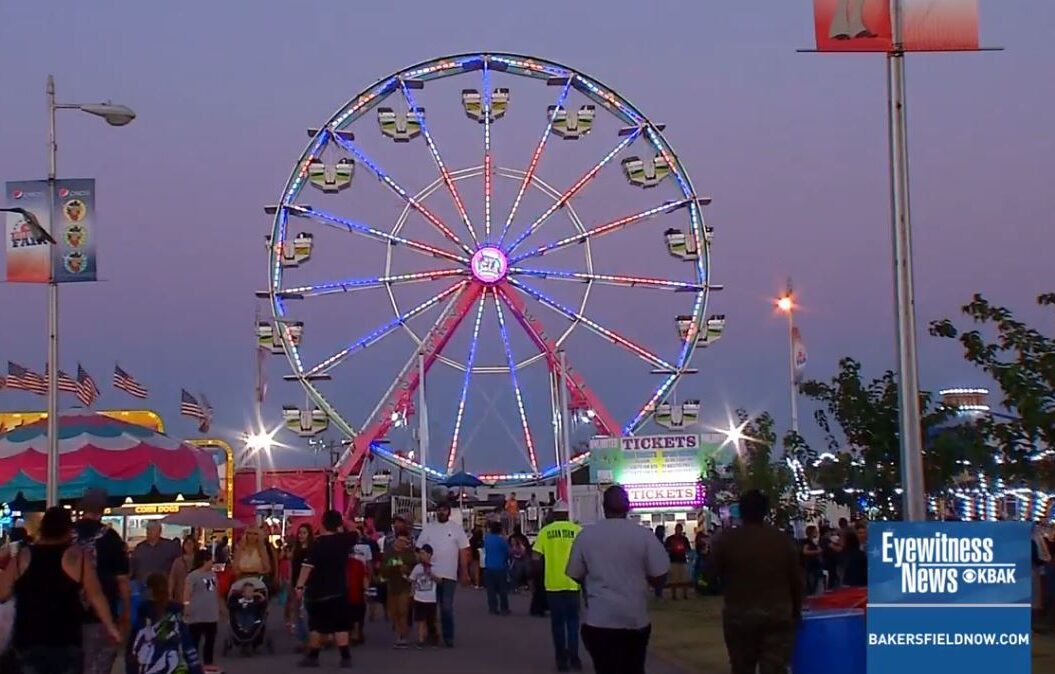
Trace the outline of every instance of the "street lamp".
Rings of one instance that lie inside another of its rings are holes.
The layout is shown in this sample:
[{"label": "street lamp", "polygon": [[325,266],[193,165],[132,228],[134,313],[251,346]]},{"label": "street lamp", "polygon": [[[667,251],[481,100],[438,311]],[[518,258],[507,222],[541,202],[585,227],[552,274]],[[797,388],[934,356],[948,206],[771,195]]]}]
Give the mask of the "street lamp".
[{"label": "street lamp", "polygon": [[[47,426],[48,452],[46,486],[46,503],[50,507],[58,504],[59,463],[58,410],[58,285],[54,279],[53,257],[49,279],[48,306],[48,323],[49,329],[47,387]],[[48,185],[48,227],[53,230],[55,217],[54,209],[57,153],[55,113],[60,109],[72,109],[101,117],[112,126],[125,126],[136,117],[135,112],[126,106],[108,102],[95,104],[60,104],[56,102],[54,78],[49,74],[46,88],[49,128],[48,152],[49,156]],[[49,233],[49,237],[54,244],[54,237]]]},{"label": "street lamp", "polygon": [[247,453],[256,455],[255,467],[256,491],[258,492],[263,489],[263,467],[264,455],[270,455],[271,450],[274,443],[274,437],[278,430],[269,432],[261,431],[251,433],[246,436],[245,441]]},{"label": "street lamp", "polygon": [[789,356],[790,392],[791,408],[791,428],[797,435],[799,431],[797,396],[796,355],[794,313],[796,308],[795,299],[790,278],[785,293],[775,302],[779,311],[786,314],[788,322]]}]

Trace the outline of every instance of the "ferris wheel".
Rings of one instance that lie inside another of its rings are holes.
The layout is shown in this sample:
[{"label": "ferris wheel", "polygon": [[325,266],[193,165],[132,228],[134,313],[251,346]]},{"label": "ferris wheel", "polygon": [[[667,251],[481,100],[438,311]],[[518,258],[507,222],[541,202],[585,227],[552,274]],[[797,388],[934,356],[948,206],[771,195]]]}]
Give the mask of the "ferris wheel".
[{"label": "ferris wheel", "polygon": [[[701,198],[659,125],[609,87],[576,69],[538,58],[491,52],[441,57],[395,72],[358,93],[320,127],[308,129],[310,143],[296,162],[277,204],[265,210],[274,217],[268,242],[269,286],[261,295],[269,299],[273,318],[257,325],[261,345],[287,357],[291,371],[285,378],[303,385],[307,405],[285,407],[287,426],[307,437],[332,425],[351,440],[337,467],[343,479],[370,454],[439,479],[455,470],[469,440],[468,412],[474,387],[499,380],[507,393],[489,399],[524,456],[525,469],[481,475],[487,481],[508,484],[546,479],[585,457],[540,451],[551,440],[557,446],[563,410],[605,437],[635,434],[647,421],[675,427],[698,415],[699,401],[672,401],[678,379],[690,371],[694,351],[721,338],[725,316],[707,316],[708,293],[721,288],[710,281],[711,228],[704,223]],[[385,442],[419,412],[416,395],[442,369],[457,376],[448,394],[429,398],[428,417],[447,437],[432,432],[428,463]],[[609,402],[629,396],[622,386],[592,386],[576,362],[617,358],[619,374],[640,371],[647,382],[623,415],[616,417]],[[388,380],[372,374],[378,366],[396,363]],[[527,391],[530,379],[549,392]],[[401,347],[381,347],[403,334]]]}]

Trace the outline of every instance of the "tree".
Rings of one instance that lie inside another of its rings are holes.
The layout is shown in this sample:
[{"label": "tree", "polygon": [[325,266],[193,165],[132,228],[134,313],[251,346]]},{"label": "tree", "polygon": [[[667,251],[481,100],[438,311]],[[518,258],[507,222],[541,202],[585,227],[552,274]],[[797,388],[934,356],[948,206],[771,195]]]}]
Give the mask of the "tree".
[{"label": "tree", "polygon": [[773,459],[773,448],[776,442],[773,417],[767,411],[751,419],[743,409],[738,409],[736,413],[742,426],[743,448],[738,452],[730,467],[733,480],[739,494],[754,489],[760,490],[770,498],[773,523],[781,528],[804,515],[794,493],[794,477],[786,462]]},{"label": "tree", "polygon": [[[901,467],[897,377],[889,370],[866,384],[862,378],[860,363],[850,357],[839,361],[839,371],[829,382],[809,381],[801,385],[801,392],[821,405],[814,416],[825,436],[826,452],[817,455],[801,438],[791,437],[788,450],[806,464],[812,486],[826,491],[836,503],[856,508],[862,499],[886,517],[897,517],[901,506]],[[924,445],[925,488],[929,494],[939,495],[962,479],[966,465],[980,460],[987,453],[967,430],[947,425],[953,411],[932,404],[930,393],[923,392],[919,399]]]},{"label": "tree", "polygon": [[[1044,489],[1055,488],[1055,390],[1055,340],[1016,319],[1009,309],[992,304],[979,293],[960,310],[979,327],[962,332],[948,319],[933,322],[929,328],[932,335],[960,341],[967,361],[976,365],[995,381],[1002,393],[1001,404],[1010,414],[991,414],[979,422],[980,430],[1000,457],[999,474],[1009,483]],[[1055,292],[1037,296],[1037,304],[1043,307],[1055,306]]]}]

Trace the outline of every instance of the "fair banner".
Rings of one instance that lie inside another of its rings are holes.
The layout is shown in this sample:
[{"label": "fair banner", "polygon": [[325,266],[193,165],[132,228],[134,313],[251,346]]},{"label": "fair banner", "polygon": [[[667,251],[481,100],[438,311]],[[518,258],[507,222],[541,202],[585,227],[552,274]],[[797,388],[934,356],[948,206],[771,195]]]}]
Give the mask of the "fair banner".
[{"label": "fair banner", "polygon": [[[48,241],[34,233],[27,218],[22,213],[6,213],[5,240],[6,278],[9,283],[47,283],[50,279],[50,254]],[[23,208],[34,215],[44,230],[49,230],[48,209],[48,181],[17,181],[6,183],[5,195],[7,208]]]},{"label": "fair banner", "polygon": [[1031,524],[1023,522],[877,522],[868,524],[868,546],[867,670],[871,672],[934,672],[1024,674],[1031,671]]},{"label": "fair banner", "polygon": [[52,251],[52,257],[55,283],[97,281],[95,226],[95,188],[94,179],[68,179],[56,181],[55,196],[55,222],[57,226],[52,233],[57,242]]},{"label": "fair banner", "polygon": [[8,207],[25,209],[35,215],[41,227],[51,233],[56,243],[51,245],[33,232],[26,217],[19,213],[7,213],[5,235],[7,278],[8,282],[35,283],[47,283],[52,279],[57,283],[97,281],[95,229],[95,188],[93,179],[66,179],[55,181],[53,210],[55,222],[51,222],[48,205],[49,187],[47,180],[7,182],[6,187],[6,199]]},{"label": "fair banner", "polygon": [[[887,52],[893,48],[891,10],[891,0],[814,0],[814,15],[817,51],[848,51]],[[905,51],[941,51],[970,50],[979,48],[979,18],[978,0],[901,0],[903,21],[903,47]]]}]

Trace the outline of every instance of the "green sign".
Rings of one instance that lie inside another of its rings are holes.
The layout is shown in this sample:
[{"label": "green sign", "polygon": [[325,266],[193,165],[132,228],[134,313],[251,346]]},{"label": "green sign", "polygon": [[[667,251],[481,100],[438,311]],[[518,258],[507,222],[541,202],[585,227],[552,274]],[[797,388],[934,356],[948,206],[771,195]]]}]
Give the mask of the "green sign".
[{"label": "green sign", "polygon": [[722,434],[670,434],[651,436],[636,436],[617,438],[596,438],[590,441],[590,475],[592,483],[649,484],[694,482],[707,472],[708,467],[713,463],[723,464],[731,461],[735,449]]}]

